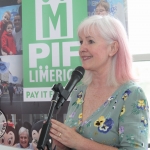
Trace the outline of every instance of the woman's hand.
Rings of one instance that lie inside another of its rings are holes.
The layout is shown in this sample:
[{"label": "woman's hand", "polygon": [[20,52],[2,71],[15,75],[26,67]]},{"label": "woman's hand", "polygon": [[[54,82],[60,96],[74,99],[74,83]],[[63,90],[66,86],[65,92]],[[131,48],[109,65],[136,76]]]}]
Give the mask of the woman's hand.
[{"label": "woman's hand", "polygon": [[56,145],[57,146],[61,148],[65,150],[64,147],[65,149],[65,146],[70,148],[74,148],[76,149],[77,144],[78,146],[78,141],[80,141],[80,143],[83,137],[76,132],[75,129],[76,128],[71,128],[62,123],[59,122],[53,119],[51,121],[52,125],[50,131],[50,135],[53,139]]}]

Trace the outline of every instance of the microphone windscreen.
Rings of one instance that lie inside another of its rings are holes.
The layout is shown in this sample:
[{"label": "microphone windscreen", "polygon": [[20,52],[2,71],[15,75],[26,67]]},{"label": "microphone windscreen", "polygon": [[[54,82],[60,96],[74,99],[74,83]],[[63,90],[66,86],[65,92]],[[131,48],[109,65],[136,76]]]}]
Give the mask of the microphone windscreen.
[{"label": "microphone windscreen", "polygon": [[77,68],[73,71],[72,75],[77,74],[80,78],[81,80],[83,78],[85,71],[83,67],[81,66],[80,66],[76,67]]}]

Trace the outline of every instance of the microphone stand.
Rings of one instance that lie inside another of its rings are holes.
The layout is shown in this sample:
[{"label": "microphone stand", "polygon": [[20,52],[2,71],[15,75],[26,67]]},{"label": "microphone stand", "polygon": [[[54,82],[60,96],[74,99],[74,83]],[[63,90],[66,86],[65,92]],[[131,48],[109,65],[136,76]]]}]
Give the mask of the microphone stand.
[{"label": "microphone stand", "polygon": [[[47,121],[43,124],[41,133],[39,139],[37,146],[38,150],[44,150],[45,146],[46,146],[48,150],[52,150],[52,139],[49,134],[51,126],[51,122],[50,121],[53,115],[54,109],[56,105],[58,100],[59,100],[60,96],[64,98],[65,99],[67,99],[69,94],[69,92],[63,88],[64,87],[60,84],[62,83],[57,83],[59,84],[55,84],[52,89],[54,92],[53,97],[51,101],[51,105],[49,110],[48,117]],[[51,139],[51,144],[50,142]]]}]

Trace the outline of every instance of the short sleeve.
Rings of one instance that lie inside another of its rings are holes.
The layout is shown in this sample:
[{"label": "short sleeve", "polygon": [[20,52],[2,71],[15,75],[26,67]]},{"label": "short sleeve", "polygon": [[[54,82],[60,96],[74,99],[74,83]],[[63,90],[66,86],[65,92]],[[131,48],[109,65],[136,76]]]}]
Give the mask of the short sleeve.
[{"label": "short sleeve", "polygon": [[119,138],[120,144],[119,150],[147,150],[148,148],[148,127],[149,109],[147,100],[145,95],[143,91],[140,87],[132,87],[130,90],[129,88],[127,92],[128,94],[127,96],[124,100],[124,104],[121,111],[119,121]]}]

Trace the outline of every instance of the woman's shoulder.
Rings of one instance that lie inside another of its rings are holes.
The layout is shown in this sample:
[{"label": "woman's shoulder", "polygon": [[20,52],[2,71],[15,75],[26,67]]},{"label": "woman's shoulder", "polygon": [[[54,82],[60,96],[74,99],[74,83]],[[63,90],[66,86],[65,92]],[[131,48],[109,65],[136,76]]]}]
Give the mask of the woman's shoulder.
[{"label": "woman's shoulder", "polygon": [[137,98],[141,99],[139,98],[146,99],[147,99],[145,93],[143,89],[138,83],[130,81],[131,82],[129,82],[125,84],[120,88],[121,90],[121,94],[127,98],[128,97],[132,99],[137,99]]},{"label": "woman's shoulder", "polygon": [[128,81],[130,82],[127,82],[120,87],[119,89],[123,91],[126,90],[131,89],[129,90],[135,91],[133,90],[141,89],[142,91],[142,88],[138,83],[133,81]]}]

